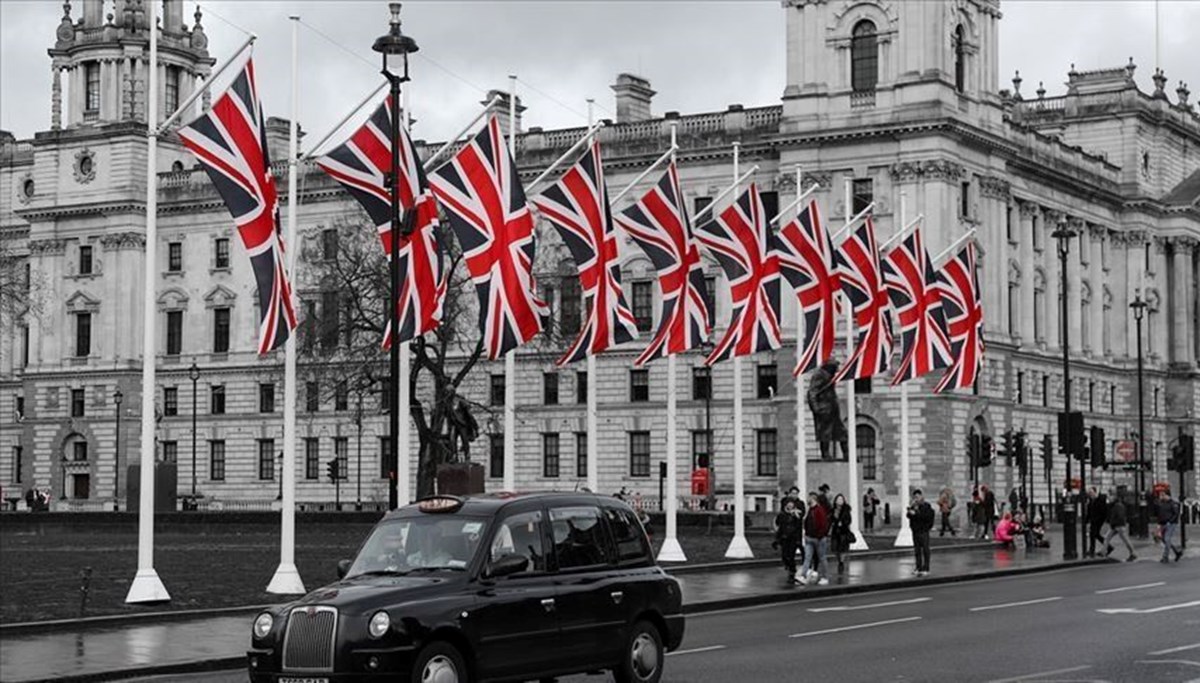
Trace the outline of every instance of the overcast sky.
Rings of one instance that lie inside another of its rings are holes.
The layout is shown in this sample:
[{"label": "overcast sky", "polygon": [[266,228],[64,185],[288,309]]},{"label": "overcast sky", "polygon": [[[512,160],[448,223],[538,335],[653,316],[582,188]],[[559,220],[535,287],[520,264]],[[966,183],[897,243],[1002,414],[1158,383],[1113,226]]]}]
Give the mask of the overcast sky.
[{"label": "overcast sky", "polygon": [[[458,131],[488,88],[506,88],[508,73],[520,77],[518,92],[526,106],[525,125],[550,128],[585,124],[587,97],[596,98],[598,117],[614,117],[611,85],[617,72],[630,71],[647,77],[656,91],[654,113],[723,110],[729,103],[757,106],[778,103],[785,84],[785,13],[778,0],[726,2],[566,2],[421,2],[408,0],[403,9],[404,30],[421,46],[411,65],[414,138],[441,139]],[[301,26],[301,124],[319,137],[378,83],[377,60],[369,45],[387,28],[387,2],[252,1],[201,2],[211,55],[223,61],[245,37],[228,20],[259,36],[254,54],[267,115],[289,116],[289,14],[299,14],[306,26]],[[1015,68],[1023,75],[1022,94],[1032,98],[1041,79],[1051,95],[1061,93],[1071,63],[1081,70],[1120,66],[1135,58],[1139,86],[1149,93],[1155,60],[1155,5],[1154,1],[1003,0],[1000,37],[1001,87],[1008,87]],[[49,127],[51,73],[47,51],[62,13],[61,2],[50,0],[0,0],[0,127],[24,138]],[[1171,99],[1180,79],[1200,92],[1200,51],[1194,40],[1200,21],[1200,2],[1165,0],[1160,4],[1161,64],[1168,76]],[[189,26],[196,3],[187,1],[185,12]],[[75,0],[74,17],[81,16],[82,2]]]}]

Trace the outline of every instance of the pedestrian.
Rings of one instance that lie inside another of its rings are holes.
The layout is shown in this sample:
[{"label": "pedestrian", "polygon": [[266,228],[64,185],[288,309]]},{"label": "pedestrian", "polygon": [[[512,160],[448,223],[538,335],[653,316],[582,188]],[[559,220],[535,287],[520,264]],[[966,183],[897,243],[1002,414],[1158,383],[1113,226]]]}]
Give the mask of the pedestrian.
[{"label": "pedestrian", "polygon": [[1108,507],[1107,522],[1110,528],[1105,538],[1105,552],[1103,556],[1107,557],[1112,553],[1113,549],[1111,542],[1114,536],[1119,536],[1124,543],[1129,553],[1127,561],[1131,562],[1136,560],[1136,556],[1125,529],[1127,523],[1126,508],[1122,500],[1114,494],[1113,500]]},{"label": "pedestrian", "polygon": [[973,526],[973,538],[981,540],[987,540],[987,515],[983,501],[983,491],[977,488],[973,493],[970,514],[971,522]]},{"label": "pedestrian", "polygon": [[844,495],[838,493],[833,500],[833,508],[830,520],[830,544],[837,560],[838,574],[845,573],[845,560],[851,546],[855,540],[852,528],[852,510]]},{"label": "pedestrian", "polygon": [[832,509],[829,494],[831,489],[827,483],[822,483],[818,489],[818,501],[825,509],[826,513],[829,513]]},{"label": "pedestrian", "polygon": [[998,521],[997,501],[994,493],[987,485],[982,485],[981,488],[982,497],[985,514],[985,531],[984,535],[985,541],[990,534],[994,534],[995,521]]},{"label": "pedestrian", "polygon": [[800,583],[796,577],[797,568],[796,561],[796,553],[798,545],[802,542],[803,522],[803,512],[797,508],[798,500],[789,497],[784,499],[783,508],[776,518],[775,523],[775,540],[771,546],[780,551],[782,563],[788,575],[787,583],[792,584]]},{"label": "pedestrian", "polygon": [[950,487],[946,487],[940,492],[938,500],[938,508],[941,515],[941,524],[939,536],[944,536],[948,530],[952,536],[956,536],[956,531],[951,523],[951,518],[952,512],[956,504],[956,499],[952,490]]},{"label": "pedestrian", "polygon": [[1107,519],[1108,513],[1108,503],[1106,495],[1097,491],[1097,487],[1089,487],[1088,494],[1089,502],[1087,514],[1087,519],[1089,526],[1088,542],[1085,557],[1096,557],[1096,542],[1104,540],[1101,534],[1102,528]]},{"label": "pedestrian", "polygon": [[912,530],[916,563],[915,573],[920,577],[930,573],[930,535],[934,522],[934,510],[924,498],[921,489],[915,489],[912,495],[912,501],[906,513]]},{"label": "pedestrian", "polygon": [[863,498],[863,504],[862,508],[864,517],[864,530],[874,530],[874,523],[880,501],[876,495],[873,488],[869,488]]},{"label": "pedestrian", "polygon": [[1017,489],[1013,488],[1010,492],[1008,499],[1009,503],[1009,513],[1017,513],[1019,502],[1019,495]]},{"label": "pedestrian", "polygon": [[1164,489],[1159,492],[1158,511],[1158,519],[1163,548],[1161,559],[1161,563],[1168,563],[1170,551],[1174,551],[1174,558],[1177,563],[1183,555],[1183,549],[1174,545],[1173,537],[1179,525],[1181,513],[1181,507],[1178,501],[1172,499],[1169,491]]},{"label": "pedestrian", "polygon": [[995,539],[998,544],[1007,549],[1015,549],[1015,537],[1020,529],[1019,525],[1015,522],[1011,512],[1005,512],[995,531]]},{"label": "pedestrian", "polygon": [[803,522],[805,554],[802,575],[799,580],[802,585],[814,580],[820,585],[828,585],[827,554],[828,548],[829,519],[825,507],[819,503],[818,494],[810,492],[808,509]]}]

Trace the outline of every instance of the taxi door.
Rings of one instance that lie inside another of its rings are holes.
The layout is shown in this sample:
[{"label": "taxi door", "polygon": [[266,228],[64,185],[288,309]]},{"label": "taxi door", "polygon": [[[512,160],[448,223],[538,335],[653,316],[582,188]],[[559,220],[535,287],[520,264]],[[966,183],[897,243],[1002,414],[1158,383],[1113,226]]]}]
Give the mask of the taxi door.
[{"label": "taxi door", "polygon": [[613,561],[615,552],[601,518],[601,510],[595,505],[565,505],[548,510],[557,569],[555,581],[559,588],[558,605],[560,636],[564,653],[574,662],[602,668],[610,665],[621,657],[629,603],[625,598],[621,572]]}]

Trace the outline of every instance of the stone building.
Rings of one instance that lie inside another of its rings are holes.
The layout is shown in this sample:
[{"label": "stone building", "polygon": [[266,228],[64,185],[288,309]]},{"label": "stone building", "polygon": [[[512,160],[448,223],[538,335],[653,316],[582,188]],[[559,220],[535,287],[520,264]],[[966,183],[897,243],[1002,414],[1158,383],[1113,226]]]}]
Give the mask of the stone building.
[{"label": "stone building", "polygon": [[[934,396],[930,376],[912,390],[913,484],[966,492],[974,475],[967,459],[968,435],[1024,431],[1034,448],[1034,499],[1042,502],[1066,471],[1053,443],[1062,402],[1062,320],[1069,330],[1073,405],[1106,434],[1106,451],[1137,434],[1137,330],[1129,305],[1139,295],[1147,304],[1144,320],[1146,454],[1161,482],[1171,441],[1200,416],[1200,120],[1183,85],[1169,93],[1163,73],[1155,74],[1153,93],[1138,90],[1134,65],[1070,72],[1064,94],[999,87],[998,0],[910,3],[893,0],[784,0],[779,19],[787,24],[787,70],[780,103],[695,114],[656,113],[649,81],[624,73],[615,82],[617,120],[600,133],[612,194],[666,149],[672,125],[679,131],[681,177],[691,210],[699,210],[730,182],[734,141],[772,213],[795,195],[797,165],[830,218],[846,214],[844,187],[850,183],[855,209],[873,200],[882,238],[894,232],[902,192],[912,215],[924,214],[928,246],[935,255],[969,229],[977,229],[987,351],[976,389]],[[36,485],[80,508],[110,504],[126,477],[115,466],[137,461],[144,228],[146,29],[140,3],[123,1],[105,18],[101,0],[85,0],[82,20],[65,15],[52,50],[51,129],[24,141],[0,132],[0,239],[9,269],[29,288],[28,312],[6,313],[0,335],[0,483],[7,498]],[[254,281],[224,205],[192,159],[168,135],[159,145],[160,273],[155,273],[158,310],[158,459],[179,462],[179,491],[191,490],[193,438],[197,491],[227,507],[264,505],[275,498],[282,436],[282,356],[257,358]],[[301,370],[296,498],[305,505],[334,499],[323,463],[336,455],[347,465],[342,500],[387,501],[380,458],[388,421],[375,394],[362,398],[318,385]],[[523,350],[518,364],[516,480],[522,488],[571,488],[585,480],[584,367],[555,368],[556,350],[540,345]],[[633,370],[636,344],[598,358],[601,490],[629,489],[654,499],[665,445],[665,362]],[[785,293],[785,348],[745,361],[747,489],[760,507],[795,473],[794,304]],[[721,363],[708,380],[697,354],[680,362],[680,480],[712,450],[720,494],[726,498],[732,482],[731,366]],[[861,485],[898,502],[899,395],[882,376],[860,384],[857,431]],[[304,313],[338,305],[304,273],[321,255],[329,231],[358,206],[314,166],[301,166],[301,264],[295,278]],[[199,11],[189,29],[178,0],[165,0],[160,45],[161,112],[170,112],[212,67]],[[559,324],[570,328],[579,315],[579,287],[565,247],[546,229],[538,257],[539,282]],[[584,131],[527,129],[518,138],[518,162],[529,181]],[[657,286],[650,263],[631,248],[623,268],[626,297],[648,331],[658,313]],[[486,462],[489,486],[500,486],[500,421],[483,414],[473,456]],[[471,397],[486,406],[503,394],[503,364],[480,364],[467,383]],[[808,476],[845,491],[846,465],[813,461]],[[1016,484],[1017,469],[1001,459],[978,475],[1004,492]],[[1067,259],[1065,317],[1055,228],[1075,229]],[[729,316],[728,294],[715,262],[708,260],[721,327]],[[287,121],[269,122],[273,159],[285,158]],[[1133,474],[1116,467],[1087,473],[1107,486],[1129,484]],[[124,395],[117,440],[116,390]],[[1052,474],[1043,474],[1041,454],[1051,453]],[[282,185],[287,165],[275,164]]]}]

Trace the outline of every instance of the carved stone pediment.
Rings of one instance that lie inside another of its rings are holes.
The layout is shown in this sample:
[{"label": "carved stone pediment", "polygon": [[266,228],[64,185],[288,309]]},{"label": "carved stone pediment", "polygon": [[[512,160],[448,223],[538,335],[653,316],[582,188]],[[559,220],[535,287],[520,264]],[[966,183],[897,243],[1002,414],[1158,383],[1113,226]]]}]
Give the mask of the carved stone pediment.
[{"label": "carved stone pediment", "polygon": [[92,297],[82,290],[76,290],[66,301],[67,310],[72,313],[87,312],[93,312],[99,309],[100,305],[100,301]]},{"label": "carved stone pediment", "polygon": [[208,308],[232,306],[236,300],[236,294],[228,288],[222,285],[216,285],[203,297]]}]

